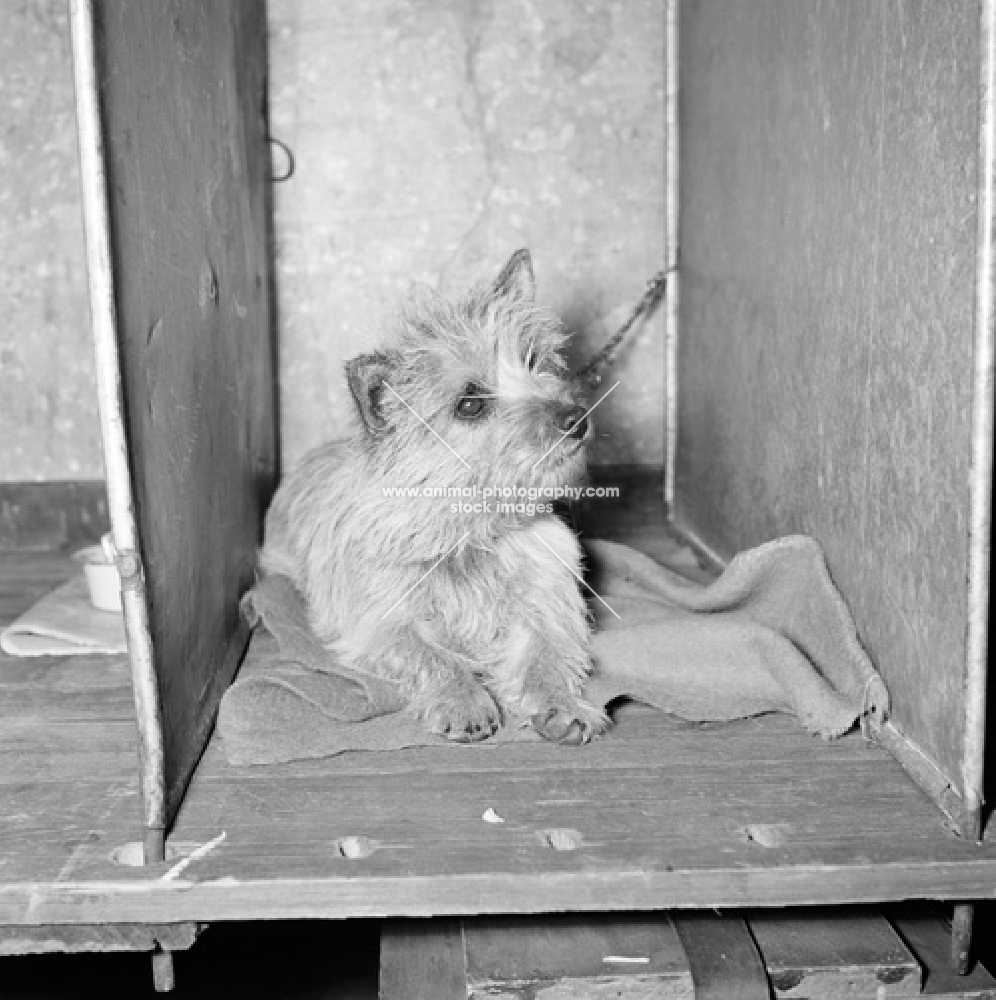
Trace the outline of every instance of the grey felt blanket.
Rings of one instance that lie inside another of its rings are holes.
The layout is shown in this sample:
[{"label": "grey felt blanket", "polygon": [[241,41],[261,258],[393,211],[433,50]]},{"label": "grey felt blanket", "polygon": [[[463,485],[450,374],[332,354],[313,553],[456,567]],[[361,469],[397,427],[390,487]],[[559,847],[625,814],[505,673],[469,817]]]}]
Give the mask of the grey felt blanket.
[{"label": "grey felt blanket", "polygon": [[[715,582],[699,584],[627,546],[605,541],[585,541],[591,584],[602,600],[594,600],[593,671],[585,695],[602,706],[624,695],[691,721],[731,720],[771,712],[792,713],[809,732],[828,738],[847,732],[865,713],[884,718],[889,704],[887,691],[859,642],[851,616],[828,573],[820,546],[810,538],[792,535],[738,555]],[[218,726],[231,764],[262,764],[333,755],[349,750],[379,750],[448,742],[431,734],[407,710],[392,683],[343,668],[310,632],[302,599],[287,578],[271,575],[245,596],[244,612],[258,627],[245,666],[221,703]],[[524,721],[512,719],[488,743],[540,738]]]}]

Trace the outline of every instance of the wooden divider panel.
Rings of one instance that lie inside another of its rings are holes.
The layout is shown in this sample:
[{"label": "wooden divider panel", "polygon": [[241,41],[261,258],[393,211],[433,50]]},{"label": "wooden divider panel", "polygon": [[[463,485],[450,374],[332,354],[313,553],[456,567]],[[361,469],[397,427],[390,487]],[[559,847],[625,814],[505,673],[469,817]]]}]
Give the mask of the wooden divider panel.
[{"label": "wooden divider panel", "polygon": [[679,417],[675,515],[722,555],[797,531],[817,537],[891,695],[897,727],[925,751],[960,792],[965,726],[965,655],[979,148],[980,10],[978,3],[938,4],[882,0],[755,0],[749,4],[688,0],[680,6],[680,268]]},{"label": "wooden divider panel", "polygon": [[101,100],[106,147],[119,334],[135,495],[164,728],[167,813],[172,818],[210,732],[219,699],[237,666],[245,636],[239,626],[238,600],[253,576],[263,506],[273,487],[276,452],[268,172],[265,114],[266,24],[262,0],[104,0],[97,8]]}]

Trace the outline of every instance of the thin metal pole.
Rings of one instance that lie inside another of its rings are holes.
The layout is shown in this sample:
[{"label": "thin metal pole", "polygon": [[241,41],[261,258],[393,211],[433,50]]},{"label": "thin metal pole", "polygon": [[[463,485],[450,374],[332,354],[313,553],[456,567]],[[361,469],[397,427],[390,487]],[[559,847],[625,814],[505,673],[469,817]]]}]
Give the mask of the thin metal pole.
[{"label": "thin metal pole", "polygon": [[994,240],[996,205],[996,0],[982,0],[982,26],[978,230],[970,496],[968,568],[968,607],[966,637],[965,696],[966,708],[962,771],[963,793],[967,812],[976,816],[976,829],[965,831],[968,836],[981,837],[980,815],[983,796],[986,709],[986,690],[993,449],[994,287]]},{"label": "thin metal pole", "polygon": [[109,210],[96,61],[93,0],[70,0],[70,20],[90,303],[103,454],[112,537],[122,581],[122,601],[139,735],[140,772],[146,864],[164,860],[165,795],[164,754],[160,709],[133,498],[124,411],[111,254]]},{"label": "thin metal pole", "polygon": [[675,482],[678,439],[678,311],[681,274],[679,268],[679,65],[679,0],[667,0],[666,17],[666,125],[665,133],[666,151],[666,243],[668,282],[665,300],[665,362],[666,432],[664,496],[669,518],[674,518]]}]

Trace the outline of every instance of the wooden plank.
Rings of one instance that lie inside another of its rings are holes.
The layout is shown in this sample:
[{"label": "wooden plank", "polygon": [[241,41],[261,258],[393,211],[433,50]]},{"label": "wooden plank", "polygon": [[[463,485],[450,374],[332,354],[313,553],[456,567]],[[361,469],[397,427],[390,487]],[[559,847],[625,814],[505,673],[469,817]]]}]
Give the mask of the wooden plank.
[{"label": "wooden plank", "polygon": [[397,920],[384,922],[381,932],[379,986],[379,1000],[467,1000],[466,973],[462,928],[459,920]]},{"label": "wooden plank", "polygon": [[696,1000],[768,1000],[770,994],[767,974],[757,948],[743,919],[738,916],[706,912],[674,914],[673,921],[688,961]]},{"label": "wooden plank", "polygon": [[[972,899],[996,896],[996,844],[959,840],[889,755],[855,735],[829,743],[810,738],[793,720],[777,716],[720,725],[691,725],[638,706],[623,707],[609,736],[586,748],[565,748],[541,742],[503,746],[437,746],[256,768],[231,768],[218,740],[206,752],[173,833],[174,859],[142,870],[115,862],[115,850],[139,838],[134,722],[116,717],[121,706],[117,680],[80,661],[0,659],[0,665],[0,921],[7,924],[168,922],[244,919],[663,909],[678,907],[814,904],[925,897]],[[0,593],[7,587],[16,606],[14,578],[23,573],[36,584],[55,585],[71,563],[45,554],[26,559],[0,560]],[[174,879],[162,879],[181,855],[224,834],[226,838]],[[575,851],[552,850],[548,830],[574,829],[581,839]],[[345,837],[365,837],[373,849],[366,857],[346,858],[336,844]],[[17,691],[28,716],[5,714],[5,694]],[[90,685],[77,718],[66,718],[73,695]],[[506,820],[500,825],[482,821],[488,807]]]},{"label": "wooden plank", "polygon": [[[203,759],[172,836],[193,845],[226,838],[175,881],[161,882],[167,865],[128,871],[108,860],[113,844],[106,838],[61,848],[62,863],[75,856],[58,884],[60,824],[68,818],[57,798],[71,783],[16,784],[19,844],[0,869],[0,917],[7,923],[202,920],[621,910],[849,903],[925,897],[971,899],[996,897],[996,844],[964,841],[944,827],[941,816],[885,752],[854,737],[826,744],[774,718],[721,727],[671,727],[665,717],[639,713],[640,737],[630,745],[624,725],[591,747],[439,747],[261,768],[231,768],[216,745]],[[72,795],[71,829],[100,829],[106,805],[83,787]],[[123,820],[134,800],[123,798],[108,821],[124,840],[132,839]],[[553,850],[549,830],[575,830],[576,850]],[[370,848],[361,857],[346,857],[337,845],[351,836]],[[506,821],[496,824],[482,820],[489,807]]]},{"label": "wooden plank", "polygon": [[667,914],[554,914],[537,917],[501,917],[463,920],[467,975],[467,996],[475,1000],[499,996],[508,1000],[528,1000],[545,995],[623,1000],[692,1000],[692,982],[684,951]]},{"label": "wooden plank", "polygon": [[51,481],[22,483],[14,482],[0,483],[0,552],[21,551],[64,551],[94,543],[109,529],[106,490],[103,481]]},{"label": "wooden plank", "polygon": [[887,912],[892,923],[923,965],[924,972],[923,996],[938,1000],[996,1000],[996,980],[983,965],[977,962],[964,976],[956,973],[952,967],[950,950],[951,940],[951,928],[932,907],[926,906],[891,907]]},{"label": "wooden plank", "polygon": [[105,0],[99,6],[99,46],[117,308],[138,521],[163,722],[167,823],[175,812],[208,737],[219,700],[238,664],[239,597],[252,580],[262,511],[272,487],[275,470],[274,381],[269,240],[268,159],[263,112],[266,65],[265,11],[262,2],[174,0],[163,3]]},{"label": "wooden plank", "polygon": [[835,910],[791,910],[752,911],[746,916],[777,999],[836,1000],[844,996],[852,1000],[881,1000],[920,995],[921,972],[918,962],[884,917],[875,911],[851,909]]},{"label": "wooden plank", "polygon": [[814,535],[827,551],[830,569],[891,692],[896,723],[937,764],[963,798],[967,592],[975,302],[979,197],[980,5],[841,4],[838,0],[765,0],[743,5],[704,0],[681,5],[681,279],[677,518],[724,555],[792,531]]},{"label": "wooden plank", "polygon": [[119,952],[126,951],[153,951],[160,947],[169,951],[188,950],[194,943],[202,927],[193,923],[174,924],[136,924],[118,925],[108,924],[92,925],[0,926],[0,956],[17,956],[56,953]]}]

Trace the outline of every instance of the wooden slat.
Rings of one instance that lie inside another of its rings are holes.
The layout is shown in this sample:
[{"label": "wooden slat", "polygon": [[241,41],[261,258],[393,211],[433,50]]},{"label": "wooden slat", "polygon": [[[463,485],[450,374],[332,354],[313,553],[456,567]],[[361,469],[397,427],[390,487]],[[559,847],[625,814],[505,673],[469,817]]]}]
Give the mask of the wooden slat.
[{"label": "wooden slat", "polygon": [[752,911],[747,919],[770,979],[776,1000],[799,998],[807,1000],[838,1000],[841,996],[853,1000],[883,1000],[887,998],[919,996],[921,984],[921,970],[915,958],[883,916],[866,910],[791,910]]},{"label": "wooden slat", "polygon": [[275,423],[267,155],[265,128],[266,23],[262,0],[170,0],[160,3],[105,0],[98,5],[101,94],[110,196],[116,299],[137,514],[162,715],[167,824],[174,814],[209,735],[217,705],[238,664],[239,597],[252,581],[263,507],[272,488],[275,469]]},{"label": "wooden slat", "polygon": [[384,922],[381,933],[379,987],[379,1000],[466,1000],[466,971],[462,928],[459,920],[405,920]]},{"label": "wooden slat", "polygon": [[742,917],[710,912],[674,914],[673,921],[688,961],[696,1000],[768,1000],[770,994],[767,975],[756,946]]},{"label": "wooden slat", "polygon": [[198,925],[189,923],[156,925],[143,923],[124,925],[103,924],[95,925],[0,926],[0,956],[16,956],[57,953],[115,952],[130,951],[153,951],[160,947],[170,951],[187,950],[194,944],[200,929]]},{"label": "wooden slat", "polygon": [[692,981],[684,951],[667,915],[554,914],[537,917],[504,917],[465,919],[463,923],[467,973],[467,997],[476,1000],[498,995],[513,1000],[529,1000],[543,995],[630,1000],[692,1000]]}]

